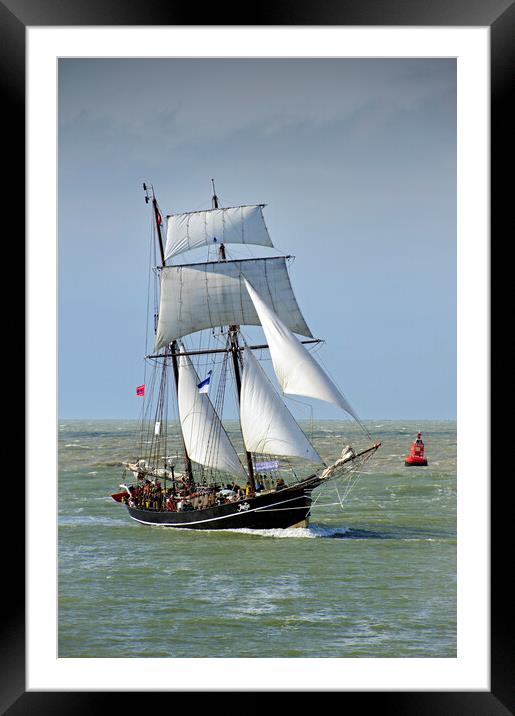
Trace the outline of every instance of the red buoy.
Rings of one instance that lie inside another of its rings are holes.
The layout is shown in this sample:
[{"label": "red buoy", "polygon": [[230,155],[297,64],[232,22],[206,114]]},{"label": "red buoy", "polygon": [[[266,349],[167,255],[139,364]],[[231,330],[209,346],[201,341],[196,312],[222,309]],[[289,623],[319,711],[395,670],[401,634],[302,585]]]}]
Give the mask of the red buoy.
[{"label": "red buoy", "polygon": [[411,447],[410,454],[405,457],[405,466],[427,466],[427,460],[424,456],[424,444],[421,436],[421,432],[418,432],[416,441],[413,442]]}]

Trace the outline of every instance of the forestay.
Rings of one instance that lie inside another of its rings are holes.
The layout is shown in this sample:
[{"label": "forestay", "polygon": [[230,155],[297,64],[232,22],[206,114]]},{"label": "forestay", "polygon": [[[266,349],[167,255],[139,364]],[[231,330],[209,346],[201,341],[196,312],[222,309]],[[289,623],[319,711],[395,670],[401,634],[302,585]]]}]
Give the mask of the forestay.
[{"label": "forestay", "polygon": [[262,204],[236,207],[222,208],[172,215],[168,217],[167,238],[165,250],[165,259],[195,248],[206,245],[219,245],[223,243],[233,243],[259,245],[273,247],[262,213]]},{"label": "forestay", "polygon": [[268,342],[274,369],[280,385],[284,393],[301,395],[327,401],[341,408],[358,420],[351,406],[334,383],[281,319],[267,304],[262,298],[260,293],[249,281],[245,280],[245,285],[255,307]]},{"label": "forestay", "polygon": [[[202,465],[235,475],[246,480],[246,474],[235,450],[231,443],[207,394],[198,392],[199,378],[188,356],[180,355],[179,361],[178,406],[183,436],[187,452],[190,459]],[[181,353],[185,350],[181,346]]]},{"label": "forestay", "polygon": [[290,283],[285,256],[235,261],[222,261],[163,267],[161,271],[161,285],[160,306],[155,349],[158,350],[174,340],[202,329],[230,325],[259,325],[260,321],[256,310],[243,281],[246,277],[259,291],[265,304],[273,310],[290,330],[303,336],[313,337],[300,311]]},{"label": "forestay", "polygon": [[249,348],[245,348],[243,356],[244,362],[240,401],[240,415],[241,427],[246,449],[251,452],[285,456],[297,456],[318,463],[323,463],[323,461],[302,431],[278,394],[261,366]]}]

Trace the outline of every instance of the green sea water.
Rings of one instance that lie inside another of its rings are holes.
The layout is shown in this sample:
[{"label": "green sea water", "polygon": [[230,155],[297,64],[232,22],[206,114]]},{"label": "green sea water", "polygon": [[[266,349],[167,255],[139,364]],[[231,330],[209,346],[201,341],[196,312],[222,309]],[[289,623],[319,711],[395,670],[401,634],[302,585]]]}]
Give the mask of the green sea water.
[{"label": "green sea water", "polygon": [[[144,526],[130,520],[126,508],[110,499],[122,480],[121,462],[133,456],[138,424],[130,421],[60,421],[59,432],[58,657],[168,657],[172,658],[313,657],[456,657],[456,422],[447,421],[422,422],[380,421],[364,423],[374,438],[383,446],[365,466],[361,476],[347,495],[344,482],[312,493],[316,500],[309,529],[194,531]],[[363,445],[362,435],[349,422],[321,421],[313,424],[313,443],[326,461],[337,458],[343,444]],[[406,468],[403,462],[418,429],[422,429],[429,465],[425,468]]]}]

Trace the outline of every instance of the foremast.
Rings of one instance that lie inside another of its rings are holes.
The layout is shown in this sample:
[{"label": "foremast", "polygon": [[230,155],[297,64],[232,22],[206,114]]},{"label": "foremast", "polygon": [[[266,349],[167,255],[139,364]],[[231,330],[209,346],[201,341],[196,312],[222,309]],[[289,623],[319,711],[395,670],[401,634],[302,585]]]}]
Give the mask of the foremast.
[{"label": "foremast", "polygon": [[[154,219],[161,259],[161,264],[162,268],[166,268],[165,254],[162,233],[162,219],[152,185],[149,187],[143,182],[143,186],[145,193],[145,201],[147,204],[151,201],[154,215]],[[176,339],[169,344],[169,350],[165,350],[165,356],[170,355],[172,363],[176,395],[178,395],[179,376],[179,372],[177,356],[178,350],[178,345]],[[186,477],[188,483],[193,483],[194,480],[191,460],[188,454],[185,441],[181,429],[182,447]]]}]

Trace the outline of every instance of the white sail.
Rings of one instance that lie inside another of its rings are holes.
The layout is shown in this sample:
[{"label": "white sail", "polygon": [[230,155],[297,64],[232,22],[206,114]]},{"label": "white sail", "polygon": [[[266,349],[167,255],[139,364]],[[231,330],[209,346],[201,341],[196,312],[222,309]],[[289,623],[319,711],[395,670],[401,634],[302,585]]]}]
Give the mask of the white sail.
[{"label": "white sail", "polygon": [[240,420],[245,446],[248,451],[274,455],[297,456],[313,462],[323,463],[322,459],[306,437],[276,391],[250,349],[246,348],[244,352],[244,362],[240,401]]},{"label": "white sail", "polygon": [[280,385],[284,393],[301,395],[323,400],[331,403],[341,408],[358,420],[351,406],[330,378],[280,318],[274,313],[248,281],[244,279],[246,287],[258,314],[267,340],[272,359],[274,369]]},{"label": "white sail", "polygon": [[221,261],[165,267],[161,269],[161,284],[159,318],[157,330],[155,349],[158,350],[174,340],[194,332],[207,328],[231,325],[259,325],[260,320],[243,282],[246,277],[259,291],[264,300],[292,331],[308,337],[312,335],[300,311],[290,284],[285,257],[250,259],[236,261]]},{"label": "white sail", "polygon": [[198,388],[199,378],[188,356],[180,355],[179,363],[178,404],[183,436],[187,452],[191,460],[206,466],[235,475],[246,480],[246,474],[235,450],[231,443],[207,394],[199,392]]},{"label": "white sail", "polygon": [[205,245],[212,245],[217,246],[223,243],[234,243],[269,246],[273,246],[265,224],[262,212],[262,205],[252,205],[217,209],[172,215],[168,217],[167,236],[165,251],[165,259],[169,258],[183,252]]}]

